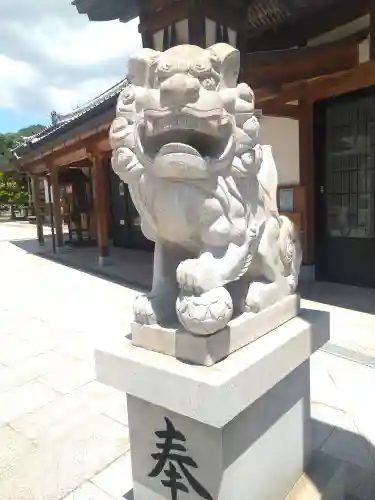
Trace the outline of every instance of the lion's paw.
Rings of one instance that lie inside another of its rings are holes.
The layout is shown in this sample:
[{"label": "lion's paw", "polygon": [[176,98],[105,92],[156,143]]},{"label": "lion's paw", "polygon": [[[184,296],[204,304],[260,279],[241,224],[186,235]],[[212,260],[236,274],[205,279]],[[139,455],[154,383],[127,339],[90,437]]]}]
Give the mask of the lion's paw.
[{"label": "lion's paw", "polygon": [[289,294],[288,284],[286,279],[282,279],[277,282],[272,283],[252,282],[250,285],[246,299],[246,304],[245,311],[250,312],[257,313],[271,306]]},{"label": "lion's paw", "polygon": [[133,309],[135,322],[141,324],[148,325],[152,325],[157,323],[157,318],[155,313],[151,302],[148,296],[143,294],[137,296],[134,302]]},{"label": "lion's paw", "polygon": [[187,259],[179,264],[176,275],[177,275],[177,281],[181,289],[196,295],[206,292],[222,285],[221,278],[218,269],[206,262],[204,262],[199,259]]},{"label": "lion's paw", "polygon": [[181,295],[177,300],[176,309],[179,320],[186,330],[197,335],[210,335],[222,329],[227,325],[231,318],[233,313],[233,304],[232,299],[228,291],[223,287],[219,287],[203,294],[199,296],[187,296]]}]

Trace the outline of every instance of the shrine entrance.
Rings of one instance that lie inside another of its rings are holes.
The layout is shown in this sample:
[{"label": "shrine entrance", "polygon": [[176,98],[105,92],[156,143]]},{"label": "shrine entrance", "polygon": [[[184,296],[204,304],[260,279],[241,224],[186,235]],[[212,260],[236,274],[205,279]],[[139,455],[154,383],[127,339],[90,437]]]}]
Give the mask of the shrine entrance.
[{"label": "shrine entrance", "polygon": [[316,225],[316,279],[360,286],[375,287],[375,133],[375,87],[370,89],[322,102],[316,104],[315,117]]},{"label": "shrine entrance", "polygon": [[111,236],[112,236],[113,245],[118,247],[129,248],[144,250],[153,250],[153,243],[145,238],[141,230],[140,217],[135,207],[130,195],[128,185],[120,180],[117,174],[110,167],[109,171],[110,193],[110,200],[112,220]]}]

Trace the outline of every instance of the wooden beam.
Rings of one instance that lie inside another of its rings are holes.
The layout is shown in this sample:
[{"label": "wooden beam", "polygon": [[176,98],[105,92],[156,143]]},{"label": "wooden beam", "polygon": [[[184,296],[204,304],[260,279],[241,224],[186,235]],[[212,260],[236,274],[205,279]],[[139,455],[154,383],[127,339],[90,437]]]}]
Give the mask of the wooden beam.
[{"label": "wooden beam", "polygon": [[84,160],[87,156],[87,152],[85,147],[81,147],[83,148],[77,149],[77,150],[64,155],[59,156],[55,158],[53,158],[54,163],[56,167],[64,167],[76,162]]},{"label": "wooden beam", "polygon": [[275,88],[270,87],[261,89],[254,89],[255,97],[255,104],[260,107],[267,105],[279,106],[288,103],[299,100],[300,96],[301,86],[301,82],[296,82],[286,86],[282,86]]},{"label": "wooden beam", "polygon": [[247,9],[241,0],[226,1],[222,0],[219,1],[215,0],[203,0],[203,8],[205,16],[220,24],[228,27],[237,32],[240,32],[247,27],[248,23],[247,14]]},{"label": "wooden beam", "polygon": [[205,15],[202,5],[197,5],[193,2],[189,10],[188,25],[188,29],[189,43],[197,46],[206,47],[206,38]]},{"label": "wooden beam", "polygon": [[375,59],[375,8],[374,1],[371,6],[370,15],[370,60],[374,61]]},{"label": "wooden beam", "polygon": [[298,105],[285,104],[279,105],[278,104],[274,105],[266,102],[263,106],[260,106],[261,112],[262,110],[263,115],[267,116],[282,117],[294,119],[300,119],[300,109]]},{"label": "wooden beam", "polygon": [[109,137],[106,137],[96,142],[98,149],[102,151],[107,153],[112,151],[112,149],[110,144]]},{"label": "wooden beam", "polygon": [[361,64],[350,70],[344,71],[303,82],[297,82],[283,86],[274,88],[270,87],[254,89],[256,101],[256,105],[260,108],[267,106],[275,108],[283,104],[299,100],[301,95],[301,89],[305,84],[309,95],[309,100],[313,101],[322,100],[332,97],[375,85],[375,61],[371,61]]},{"label": "wooden beam", "polygon": [[31,168],[29,168],[22,170],[24,172],[30,175],[39,176],[43,176],[48,169],[47,164],[42,162],[38,163],[34,163]]},{"label": "wooden beam", "polygon": [[169,5],[174,1],[172,0],[139,0],[139,4],[143,12],[147,13],[151,15],[156,12],[158,12],[164,9],[169,7]]},{"label": "wooden beam", "polygon": [[374,85],[375,85],[375,61],[369,61],[358,66],[349,71],[332,76],[332,78],[318,79],[319,80],[309,82],[309,91],[310,99],[314,101],[326,99],[335,96],[351,92]]},{"label": "wooden beam", "polygon": [[249,54],[245,56],[243,72],[244,78],[252,86],[256,88],[272,85],[283,85],[292,82],[305,80],[350,69],[358,64],[358,43],[356,39],[350,41],[329,43],[322,46],[310,48],[305,48],[282,51],[275,51],[273,60],[269,57],[265,60],[257,54]]},{"label": "wooden beam", "polygon": [[108,139],[108,132],[110,124],[105,124],[105,128],[101,127],[100,130],[95,133],[88,135],[83,135],[85,136],[78,135],[69,141],[59,143],[52,148],[39,153],[35,152],[31,152],[20,159],[18,162],[21,166],[22,170],[27,172],[31,172],[36,164],[51,161],[49,160],[57,161],[61,158],[75,153],[88,145],[89,144],[102,141],[104,139]]},{"label": "wooden beam", "polygon": [[[222,0],[219,2],[212,0],[202,0],[198,2],[192,1],[183,0],[176,2],[171,2],[159,1],[157,5],[151,4],[142,8],[140,14],[140,23],[139,30],[142,35],[152,34],[174,24],[183,19],[189,19],[189,29],[193,34],[192,43],[197,43],[193,40],[195,31],[204,32],[205,22],[206,17],[237,32],[241,32],[247,27],[247,12],[242,0],[234,0],[234,2],[230,2]],[[200,35],[197,44],[204,47],[205,43],[204,36]],[[149,38],[145,42],[150,43]]]},{"label": "wooden beam", "polygon": [[369,10],[372,0],[338,0],[326,8],[316,8],[306,9],[304,15],[296,16],[291,16],[290,22],[285,22],[281,25],[264,30],[259,30],[258,34],[254,33],[250,33],[247,45],[248,52],[264,50],[272,50],[303,45],[308,39],[314,38],[339,26],[347,24],[354,20],[367,14]]},{"label": "wooden beam", "polygon": [[151,35],[156,32],[174,24],[183,19],[188,19],[190,11],[190,4],[185,0],[179,2],[175,2],[156,11],[142,11],[140,14],[140,22],[139,29],[141,34],[147,32]]}]

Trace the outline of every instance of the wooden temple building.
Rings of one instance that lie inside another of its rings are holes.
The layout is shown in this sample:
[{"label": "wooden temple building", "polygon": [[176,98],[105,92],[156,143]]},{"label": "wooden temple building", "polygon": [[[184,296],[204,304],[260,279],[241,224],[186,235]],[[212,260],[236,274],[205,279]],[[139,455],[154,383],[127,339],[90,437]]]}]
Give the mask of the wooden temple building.
[{"label": "wooden temple building", "polygon": [[[255,91],[257,108],[262,110],[262,142],[273,146],[280,177],[279,199],[280,211],[289,215],[300,228],[304,251],[305,271],[319,279],[375,287],[375,106],[375,0],[73,0],[78,12],[93,21],[119,20],[125,22],[137,16],[144,46],[160,50],[182,43],[208,46],[220,40],[239,47],[242,57],[241,79],[250,84]],[[62,225],[64,217],[80,238],[95,242],[101,260],[109,254],[110,242],[118,246],[145,249],[152,248],[139,231],[138,215],[132,203],[126,186],[111,172],[108,130],[114,116],[116,100],[125,80],[70,116],[55,118],[52,126],[17,151],[19,167],[33,178],[35,213],[41,214],[38,194],[42,182],[49,185],[57,248],[64,244]],[[43,240],[39,216],[39,241]]]}]

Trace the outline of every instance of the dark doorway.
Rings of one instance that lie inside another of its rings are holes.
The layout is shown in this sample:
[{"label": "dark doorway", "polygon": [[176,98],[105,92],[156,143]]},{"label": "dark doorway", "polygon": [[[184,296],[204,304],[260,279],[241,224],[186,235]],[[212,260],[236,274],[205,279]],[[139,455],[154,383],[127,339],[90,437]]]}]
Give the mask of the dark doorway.
[{"label": "dark doorway", "polygon": [[361,286],[375,287],[375,174],[375,87],[363,91],[350,94],[316,104],[315,111],[316,233],[316,279]]},{"label": "dark doorway", "polygon": [[113,245],[118,247],[148,250],[153,250],[153,243],[145,238],[141,230],[139,215],[133,203],[129,192],[128,185],[121,181],[111,168],[109,170],[110,192],[110,202],[112,219],[111,230]]}]

